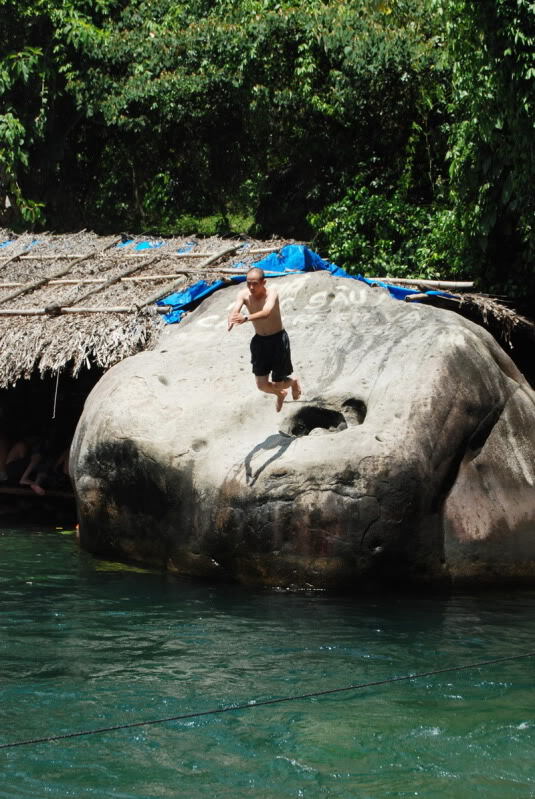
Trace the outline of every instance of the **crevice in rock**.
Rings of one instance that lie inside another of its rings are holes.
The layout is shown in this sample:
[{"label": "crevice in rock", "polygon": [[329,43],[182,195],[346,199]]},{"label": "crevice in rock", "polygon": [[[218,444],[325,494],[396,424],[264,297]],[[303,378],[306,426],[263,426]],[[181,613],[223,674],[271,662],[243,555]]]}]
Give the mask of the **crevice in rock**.
[{"label": "crevice in rock", "polygon": [[361,399],[350,398],[342,403],[342,408],[346,420],[349,425],[362,424],[366,418],[367,410],[366,404]]},{"label": "crevice in rock", "polygon": [[504,404],[500,402],[491,409],[479,423],[467,442],[467,457],[471,460],[479,454],[490,435],[494,427],[498,421],[504,409]]},{"label": "crevice in rock", "polygon": [[467,438],[464,447],[459,447],[457,454],[452,460],[443,480],[440,488],[431,507],[431,512],[436,512],[440,507],[452,488],[457,477],[461,463],[474,460],[481,452],[492,431],[502,415],[506,403],[515,392],[516,388],[505,402],[501,401],[494,405],[479,422]]},{"label": "crevice in rock", "polygon": [[326,408],[317,406],[308,405],[301,408],[286,421],[281,428],[281,433],[290,435],[294,437],[300,437],[309,435],[314,429],[323,429],[327,431],[333,432],[346,429],[348,425],[344,416],[341,412]]}]

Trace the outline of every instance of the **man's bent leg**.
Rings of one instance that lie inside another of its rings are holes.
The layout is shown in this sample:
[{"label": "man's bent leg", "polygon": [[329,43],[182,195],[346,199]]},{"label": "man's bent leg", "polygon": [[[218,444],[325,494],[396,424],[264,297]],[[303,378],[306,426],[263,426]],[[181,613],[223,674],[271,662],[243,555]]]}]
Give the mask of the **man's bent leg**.
[{"label": "man's bent leg", "polygon": [[297,401],[301,395],[301,385],[298,377],[294,378],[287,378],[281,381],[273,381],[273,385],[274,385],[283,389],[291,388],[292,398]]},{"label": "man's bent leg", "polygon": [[287,394],[287,390],[285,390],[285,383],[290,384],[290,381],[284,381],[280,383],[274,383],[269,380],[269,376],[255,376],[257,386],[259,390],[268,393],[277,395],[276,409],[277,413],[281,410],[284,400]]}]

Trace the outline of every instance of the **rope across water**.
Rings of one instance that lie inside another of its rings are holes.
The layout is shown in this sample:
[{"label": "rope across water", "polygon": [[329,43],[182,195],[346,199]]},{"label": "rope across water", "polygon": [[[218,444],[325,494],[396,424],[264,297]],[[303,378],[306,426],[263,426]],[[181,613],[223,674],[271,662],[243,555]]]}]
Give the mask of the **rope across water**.
[{"label": "rope across water", "polygon": [[490,666],[496,664],[535,656],[535,651],[522,653],[463,665],[454,666],[363,683],[354,684],[347,686],[264,700],[251,700],[246,703],[226,706],[203,711],[193,712],[155,719],[133,722],[98,728],[5,743],[0,745],[0,749],[3,749],[62,740],[145,726],[192,719],[266,706],[319,697],[417,679],[442,674]]}]

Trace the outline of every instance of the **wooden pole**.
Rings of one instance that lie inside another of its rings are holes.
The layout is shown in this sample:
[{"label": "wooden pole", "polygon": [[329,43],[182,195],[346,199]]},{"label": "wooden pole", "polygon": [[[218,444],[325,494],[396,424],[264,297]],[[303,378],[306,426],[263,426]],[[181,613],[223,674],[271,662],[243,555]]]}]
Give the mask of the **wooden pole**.
[{"label": "wooden pole", "polygon": [[[135,314],[139,310],[137,306],[110,306],[106,307],[102,306],[88,307],[50,306],[47,308],[10,308],[8,309],[0,308],[0,316],[57,316],[65,314],[81,314],[104,313],[130,313]],[[156,313],[164,315],[170,312],[173,308],[161,306],[154,309]]]},{"label": "wooden pole", "polygon": [[116,245],[120,239],[118,239],[108,245],[101,251],[89,253],[73,261],[65,267],[49,276],[38,279],[11,293],[0,299],[0,304],[3,304],[16,298],[21,295],[35,290],[47,284],[50,280],[60,278],[71,270],[75,265],[88,259],[102,254],[111,247]]},{"label": "wooden pole", "polygon": [[[121,277],[120,282],[152,282],[160,280],[169,280],[189,275],[205,275],[206,273],[198,268],[194,269],[186,269],[167,274],[143,275]],[[71,278],[53,279],[49,281],[48,285],[91,285],[100,284],[106,282],[101,278],[83,278],[79,279]],[[244,275],[247,273],[248,269],[219,268],[221,269],[215,269],[209,274]],[[27,285],[25,282],[0,282],[0,290],[4,289],[21,287]],[[266,277],[273,277],[287,274],[300,273],[300,270],[293,270],[290,272],[266,272]]]},{"label": "wooden pole", "polygon": [[420,302],[424,300],[430,300],[429,296],[425,293],[419,293],[415,294],[407,295],[404,299],[405,302]]},{"label": "wooden pole", "polygon": [[457,295],[453,295],[448,297],[440,296],[437,297],[426,293],[418,293],[416,294],[408,295],[404,298],[405,302],[426,302],[430,303],[435,302],[460,302],[461,297]]},{"label": "wooden pole", "polygon": [[[27,255],[19,254],[15,256],[0,256],[0,266],[5,266],[1,262],[5,260],[10,261],[16,258],[25,261],[38,260],[36,261],[59,260],[75,260],[86,256],[82,254],[63,254],[59,253],[56,255],[47,254],[39,255]],[[169,252],[160,252],[160,258],[179,259],[188,259],[207,258],[214,254],[212,253],[194,251],[185,253]],[[129,260],[133,258],[148,258],[154,253],[154,249],[146,252],[119,252],[114,255],[115,260]],[[274,252],[278,252],[285,244],[278,247],[268,248],[257,248],[244,250],[244,255],[251,255],[268,254]],[[237,249],[243,245],[239,244]]]},{"label": "wooden pole", "polygon": [[[51,305],[46,308],[20,309],[0,309],[0,315],[11,316],[20,315],[24,316],[47,315],[53,316],[71,312],[72,313],[118,313],[135,312],[154,303],[161,298],[169,295],[183,283],[185,277],[181,277],[152,295],[140,304],[137,303],[130,307],[115,307],[85,308],[57,305]],[[90,290],[86,294],[74,301],[76,303],[118,281],[127,274],[141,268],[145,268],[148,264],[137,264],[103,284]],[[241,245],[237,244],[217,253],[212,254],[206,261],[201,264],[200,269],[202,270],[218,260],[236,250]],[[164,314],[169,312],[169,308],[157,308],[157,312]],[[160,260],[162,256],[158,255],[150,263]],[[8,299],[4,298],[0,303]]]},{"label": "wooden pole", "polygon": [[[120,282],[137,282],[156,281],[165,279],[167,280],[180,277],[181,275],[192,274],[198,274],[198,270],[182,270],[171,274],[149,275],[148,276],[140,275],[120,278]],[[106,282],[101,278],[85,278],[81,279],[69,278],[64,279],[50,280],[48,285],[61,285],[65,286],[82,285],[91,285],[100,284]],[[0,282],[0,289],[15,288],[27,285],[23,282]]]},{"label": "wooden pole", "polygon": [[426,286],[430,288],[443,289],[456,289],[460,290],[472,288],[474,287],[474,281],[442,281],[436,280],[399,278],[387,277],[370,277],[366,280],[388,283],[395,283],[403,285]]},{"label": "wooden pole", "polygon": [[85,300],[92,295],[108,288],[117,283],[122,279],[141,269],[143,269],[162,259],[160,254],[144,264],[138,263],[124,270],[115,276],[87,291],[82,296],[72,300],[71,302],[64,306],[60,306],[64,309]]},{"label": "wooden pole", "polygon": [[[160,289],[151,295],[140,304],[136,304],[138,308],[142,308],[152,304],[165,297],[173,293],[181,285],[183,278],[180,279],[182,280],[173,282]],[[224,257],[236,251],[242,244],[238,244],[214,254],[201,264],[200,269],[204,269]]]},{"label": "wooden pole", "polygon": [[10,263],[18,261],[21,257],[22,253],[20,253],[10,256],[4,256],[0,259],[4,262],[0,265],[2,269],[3,268],[10,264]]}]

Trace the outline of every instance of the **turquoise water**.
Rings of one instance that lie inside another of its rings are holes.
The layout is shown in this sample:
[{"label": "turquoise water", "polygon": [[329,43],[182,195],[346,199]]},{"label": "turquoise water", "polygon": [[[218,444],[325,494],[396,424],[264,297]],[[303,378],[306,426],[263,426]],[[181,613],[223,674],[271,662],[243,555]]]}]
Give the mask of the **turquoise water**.
[{"label": "turquoise water", "polygon": [[[78,551],[73,535],[0,530],[1,581],[0,586],[1,706],[0,743],[206,710],[224,705],[307,692],[477,661],[535,649],[535,592],[519,592],[443,598],[339,598],[316,594],[254,592],[233,586],[184,581],[154,573],[123,570]],[[221,797],[265,799],[338,797],[342,799],[393,797],[535,797],[535,657],[464,672],[440,675],[320,698],[53,742],[0,750],[0,799],[115,797],[125,799]]]}]

